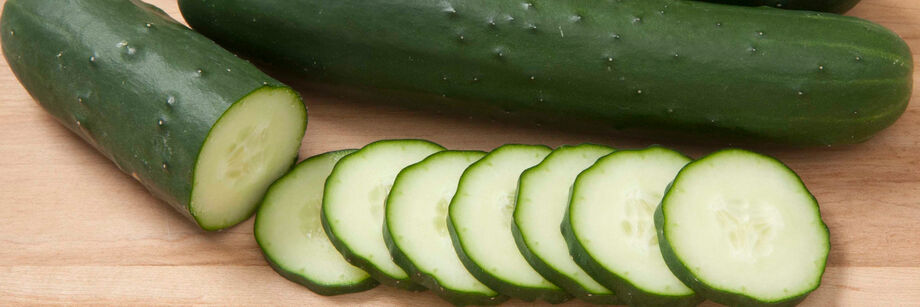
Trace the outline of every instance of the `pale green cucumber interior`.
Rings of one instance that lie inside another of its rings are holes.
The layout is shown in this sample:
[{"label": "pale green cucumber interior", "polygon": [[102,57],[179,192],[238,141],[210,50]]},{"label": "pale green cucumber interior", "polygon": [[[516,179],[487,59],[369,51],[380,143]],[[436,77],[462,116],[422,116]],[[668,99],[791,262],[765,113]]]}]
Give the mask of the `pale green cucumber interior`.
[{"label": "pale green cucumber interior", "polygon": [[354,151],[338,151],[311,158],[299,165],[294,170],[277,181],[268,191],[264,201],[258,212],[255,233],[256,238],[266,255],[283,270],[300,275],[316,284],[326,286],[347,286],[360,283],[370,277],[362,270],[349,264],[335,248],[325,234],[321,221],[321,211],[323,191],[326,179],[339,158]]},{"label": "pale green cucumber interior", "polygon": [[251,215],[271,183],[285,173],[296,160],[306,126],[306,111],[297,94],[287,88],[264,87],[251,93],[230,107],[212,127],[197,158],[194,174],[194,179],[189,208],[190,212],[202,228],[212,230],[228,227],[243,221]]},{"label": "pale green cucumber interior", "polygon": [[530,251],[557,271],[576,281],[581,287],[593,294],[611,294],[611,291],[596,282],[574,262],[568,250],[568,246],[558,226],[563,220],[570,197],[570,190],[578,174],[595,163],[599,158],[613,152],[612,148],[595,145],[581,145],[573,147],[559,147],[537,166],[526,171],[522,176],[520,190],[515,211],[515,221]]},{"label": "pale green cucumber interior", "polygon": [[829,247],[826,229],[820,217],[816,202],[795,174],[776,160],[748,152],[733,150],[721,152],[693,164],[681,173],[668,195],[664,208],[666,237],[676,255],[701,282],[718,289],[745,294],[764,301],[772,301],[808,292],[819,285]]},{"label": "pale green cucumber interior", "polygon": [[694,293],[673,275],[665,263],[659,248],[654,220],[654,212],[663,195],[666,188],[683,166],[691,160],[676,152],[661,148],[654,147],[645,150],[617,152],[601,159],[593,166],[582,173],[575,184],[570,211],[571,226],[577,239],[589,254],[607,270],[646,292],[663,295],[688,295]]},{"label": "pale green cucumber interior", "polygon": [[457,192],[449,207],[449,214],[464,250],[470,259],[488,274],[508,283],[524,287],[559,289],[545,279],[530,266],[517,247],[512,235],[511,226],[518,180],[523,171],[541,162],[550,151],[547,147],[538,146],[513,145],[499,148],[469,168],[464,174]]},{"label": "pale green cucumber interior", "polygon": [[480,282],[468,272],[457,256],[447,228],[447,214],[449,203],[455,193],[461,175],[468,166],[482,157],[486,153],[474,152],[444,151],[433,155],[425,160],[406,169],[397,178],[387,204],[387,222],[388,228],[397,246],[419,270],[434,277],[440,286],[457,291],[481,293],[485,295],[493,296],[498,294]]},{"label": "pale green cucumber interior", "polygon": [[444,150],[439,146],[430,142],[411,140],[393,140],[376,142],[341,160],[328,180],[324,208],[329,226],[339,240],[349,247],[350,251],[372,263],[378,270],[395,279],[405,279],[409,276],[392,259],[383,237],[384,207],[386,199],[397,175],[404,167],[418,162],[432,154]]}]

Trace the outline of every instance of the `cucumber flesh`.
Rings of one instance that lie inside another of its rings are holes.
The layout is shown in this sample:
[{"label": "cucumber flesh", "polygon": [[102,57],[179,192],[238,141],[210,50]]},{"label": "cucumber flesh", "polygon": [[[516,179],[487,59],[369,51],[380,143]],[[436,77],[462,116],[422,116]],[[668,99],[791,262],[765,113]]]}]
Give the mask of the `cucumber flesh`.
[{"label": "cucumber flesh", "polygon": [[627,304],[633,306],[694,306],[702,300],[669,270],[659,250],[653,217],[654,210],[661,199],[667,186],[683,166],[690,162],[689,158],[675,151],[658,147],[652,147],[642,150],[626,150],[613,153],[600,159],[592,166],[580,174],[574,184],[567,217],[563,225],[564,231],[575,261],[599,282],[614,291]]},{"label": "cucumber flesh", "polygon": [[254,230],[255,237],[267,261],[279,274],[292,281],[300,284],[321,295],[335,295],[363,291],[375,287],[378,283],[364,271],[348,263],[332,244],[323,230],[320,217],[324,185],[327,178],[337,161],[355,150],[343,150],[319,155],[306,159],[270,187],[256,216]]},{"label": "cucumber flesh", "polygon": [[673,182],[656,213],[655,221],[664,258],[677,277],[709,299],[726,305],[769,306],[791,306],[801,301],[820,284],[830,246],[828,230],[821,217],[817,202],[794,172],[775,159],[747,151],[733,149],[716,152],[685,167]]},{"label": "cucumber flesh", "polygon": [[393,261],[383,237],[384,207],[386,199],[398,173],[405,167],[418,162],[432,154],[444,150],[441,146],[427,141],[417,140],[385,140],[372,143],[340,160],[334,168],[326,183],[323,199],[322,222],[323,226],[334,245],[345,257],[351,263],[365,270],[379,282],[386,285],[413,290],[421,290],[425,288],[410,281],[408,274]]},{"label": "cucumber flesh", "polygon": [[486,153],[475,151],[443,151],[432,155],[421,162],[408,167],[399,173],[387,200],[384,236],[396,263],[408,272],[411,279],[433,291],[446,300],[456,305],[479,305],[499,303],[507,299],[482,283],[467,271],[455,253],[447,227],[447,212],[449,203],[456,191],[460,177],[468,166],[483,157]]},{"label": "cucumber flesh", "polygon": [[571,187],[579,173],[594,164],[599,158],[611,153],[613,149],[609,147],[589,144],[574,146],[563,146],[556,149],[538,165],[525,171],[521,177],[512,227],[517,245],[530,264],[544,277],[582,300],[603,304],[615,304],[619,302],[613,292],[596,282],[574,262],[568,250],[567,244],[558,227],[563,221],[569,200]]},{"label": "cucumber flesh", "polygon": [[507,296],[528,301],[539,299],[554,303],[567,300],[571,297],[561,289],[544,278],[528,264],[519,251],[514,240],[511,229],[514,200],[520,175],[524,170],[541,162],[552,149],[544,146],[518,145],[505,145],[498,148],[465,170],[460,180],[457,191],[450,203],[448,225],[455,250],[468,271],[492,289]]},{"label": "cucumber flesh", "polygon": [[199,153],[195,169],[189,210],[200,226],[208,230],[235,224],[249,217],[253,212],[270,184],[289,170],[301,145],[304,123],[303,105],[298,96],[289,89],[268,87],[256,91],[240,100],[228,109],[212,127]]}]

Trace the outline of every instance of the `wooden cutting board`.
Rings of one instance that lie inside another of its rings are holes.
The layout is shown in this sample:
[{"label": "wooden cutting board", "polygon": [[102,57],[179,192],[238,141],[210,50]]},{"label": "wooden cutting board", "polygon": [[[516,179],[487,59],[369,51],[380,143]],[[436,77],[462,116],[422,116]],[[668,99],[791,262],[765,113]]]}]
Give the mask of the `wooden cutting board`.
[{"label": "wooden cutting board", "polygon": [[[411,293],[382,286],[364,293],[324,298],[278,276],[266,265],[253,238],[251,220],[220,233],[204,233],[167,206],[148,195],[142,187],[36,106],[0,57],[0,283],[0,306],[46,303],[108,305],[142,304],[171,305],[205,304],[222,305],[405,305],[420,306],[447,305],[431,293]],[[843,147],[800,149],[759,149],[784,161],[799,173],[820,202],[822,214],[831,231],[832,249],[822,286],[803,303],[812,306],[920,306],[920,70],[915,75],[915,92],[911,106],[896,124],[864,144]],[[552,146],[592,142],[622,148],[646,146],[655,142],[674,147],[697,157],[719,148],[654,140],[561,133],[545,129],[516,127],[499,123],[453,118],[313,94],[302,88],[310,113],[309,128],[300,154],[304,157],[336,149],[356,148],[376,140],[388,138],[425,138],[452,148],[488,150],[505,143],[538,143]],[[911,45],[916,63],[920,57],[920,0],[864,0],[850,15],[867,18],[893,29]],[[150,1],[181,21],[175,0]],[[587,305],[574,300],[566,306]],[[512,300],[507,306],[528,304]]]}]

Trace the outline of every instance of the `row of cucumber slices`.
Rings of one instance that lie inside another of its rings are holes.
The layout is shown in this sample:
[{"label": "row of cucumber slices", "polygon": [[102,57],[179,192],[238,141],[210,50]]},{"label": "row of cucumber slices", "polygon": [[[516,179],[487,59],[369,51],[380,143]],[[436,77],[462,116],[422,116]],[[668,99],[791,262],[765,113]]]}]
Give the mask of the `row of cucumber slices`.
[{"label": "row of cucumber slices", "polygon": [[736,149],[719,151],[695,161],[673,150],[657,147],[635,150],[618,150],[598,145],[561,146],[506,145],[489,152],[448,150],[431,142],[419,140],[389,140],[372,143],[359,150],[336,151],[308,158],[269,189],[256,217],[255,236],[269,263],[283,276],[325,296],[368,290],[379,283],[410,290],[428,289],[457,306],[495,304],[511,298],[559,303],[574,297],[594,303],[640,306],[693,306],[706,299],[729,305],[794,305],[819,286],[829,249],[828,233],[815,200],[795,173],[774,158]]}]

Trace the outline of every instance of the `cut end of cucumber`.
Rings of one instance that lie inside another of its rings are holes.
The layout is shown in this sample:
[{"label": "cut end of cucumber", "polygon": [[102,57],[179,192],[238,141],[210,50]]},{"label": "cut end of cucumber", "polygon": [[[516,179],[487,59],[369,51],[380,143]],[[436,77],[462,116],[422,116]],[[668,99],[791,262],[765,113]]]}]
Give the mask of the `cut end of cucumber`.
[{"label": "cut end of cucumber", "polygon": [[306,111],[298,95],[289,88],[263,87],[247,95],[228,109],[213,126],[199,153],[195,169],[193,187],[189,209],[192,215],[202,228],[208,230],[217,230],[232,226],[244,220],[251,215],[271,183],[285,173],[295,162],[306,126]]}]

